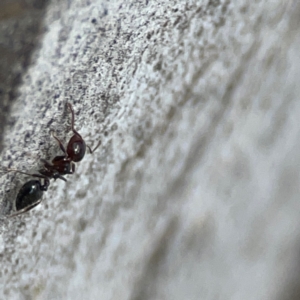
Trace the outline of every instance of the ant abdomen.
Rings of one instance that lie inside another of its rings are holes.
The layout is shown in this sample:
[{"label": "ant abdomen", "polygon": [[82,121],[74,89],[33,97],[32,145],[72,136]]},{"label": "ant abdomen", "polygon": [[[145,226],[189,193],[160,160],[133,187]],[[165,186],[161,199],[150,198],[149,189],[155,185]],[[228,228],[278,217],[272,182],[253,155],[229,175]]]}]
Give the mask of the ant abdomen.
[{"label": "ant abdomen", "polygon": [[34,203],[39,204],[38,200],[42,199],[43,192],[41,184],[39,180],[30,180],[23,185],[19,191],[16,200],[16,210],[18,211],[34,204]]},{"label": "ant abdomen", "polygon": [[[48,188],[50,183],[49,179],[45,178],[43,178],[44,180],[44,184],[40,183],[42,182],[38,180],[31,180],[25,183],[21,188],[18,193],[15,204],[16,206],[16,212],[8,216],[11,217],[22,214],[23,213],[30,210],[39,204],[41,201],[43,194],[44,191],[47,191]],[[22,173],[24,172],[19,172]]]}]

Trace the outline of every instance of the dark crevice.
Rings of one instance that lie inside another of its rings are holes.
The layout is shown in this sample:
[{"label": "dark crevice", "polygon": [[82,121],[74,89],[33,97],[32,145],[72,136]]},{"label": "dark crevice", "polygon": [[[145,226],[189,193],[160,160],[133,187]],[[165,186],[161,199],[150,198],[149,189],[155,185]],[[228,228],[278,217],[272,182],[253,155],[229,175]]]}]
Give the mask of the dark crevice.
[{"label": "dark crevice", "polygon": [[0,152],[3,148],[3,134],[6,125],[13,126],[15,121],[9,117],[11,106],[18,95],[18,89],[22,81],[22,77],[26,72],[28,68],[32,63],[32,53],[37,47],[43,23],[44,16],[49,0],[2,0],[0,4]]}]

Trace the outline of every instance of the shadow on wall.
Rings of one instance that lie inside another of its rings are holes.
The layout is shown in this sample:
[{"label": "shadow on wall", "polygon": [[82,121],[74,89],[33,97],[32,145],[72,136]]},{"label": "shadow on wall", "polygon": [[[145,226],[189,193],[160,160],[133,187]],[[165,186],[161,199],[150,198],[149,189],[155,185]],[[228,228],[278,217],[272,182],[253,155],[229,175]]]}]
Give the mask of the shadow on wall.
[{"label": "shadow on wall", "polygon": [[283,284],[279,289],[278,294],[275,299],[278,300],[300,300],[300,279],[299,281],[300,275],[300,239],[298,238],[294,245],[291,247],[294,251],[293,254],[290,254],[289,251],[281,251],[288,256],[287,260],[291,262],[286,264],[292,266],[289,270],[278,275],[282,277],[278,280]]},{"label": "shadow on wall", "polygon": [[38,37],[41,30],[43,17],[49,0],[1,0],[0,5],[0,152],[3,148],[3,133],[5,125],[13,126],[15,120],[6,117],[9,115],[10,107],[18,94],[18,86],[20,85],[22,76],[26,71],[31,62],[31,55],[38,43]]}]

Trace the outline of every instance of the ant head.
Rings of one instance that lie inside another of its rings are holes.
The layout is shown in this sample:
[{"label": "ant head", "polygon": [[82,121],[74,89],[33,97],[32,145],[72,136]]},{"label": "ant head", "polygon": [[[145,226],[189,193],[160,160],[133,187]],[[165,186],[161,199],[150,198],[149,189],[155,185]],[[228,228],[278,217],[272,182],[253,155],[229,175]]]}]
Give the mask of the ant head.
[{"label": "ant head", "polygon": [[82,137],[77,133],[75,133],[70,140],[67,147],[67,154],[69,158],[71,158],[72,161],[77,162],[81,161],[83,158],[85,154],[86,150],[86,145]]}]

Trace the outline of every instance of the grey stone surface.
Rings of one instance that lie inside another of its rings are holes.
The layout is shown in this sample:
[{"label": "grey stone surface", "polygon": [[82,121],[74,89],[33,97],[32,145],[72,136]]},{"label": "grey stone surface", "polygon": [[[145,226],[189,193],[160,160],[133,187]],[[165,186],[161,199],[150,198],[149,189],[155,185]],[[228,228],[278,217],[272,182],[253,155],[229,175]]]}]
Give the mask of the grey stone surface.
[{"label": "grey stone surface", "polygon": [[13,208],[17,191],[28,178],[17,174],[1,175],[2,210],[0,245],[1,269],[1,299],[211,299],[299,299],[299,219],[300,111],[300,51],[300,6],[297,1],[196,1],[189,0],[161,1],[113,1],[50,1],[45,11],[39,45],[32,54],[30,67],[24,72],[15,101],[11,106],[3,137],[2,166],[10,166],[32,172],[40,168],[39,158],[52,159],[60,150],[48,133],[52,129],[66,142],[70,136],[70,117],[65,107],[66,101],[72,102],[76,113],[76,127],[90,145],[103,141],[100,149],[77,164],[76,174],[68,177],[68,182],[57,181],[52,183],[41,204],[29,213],[10,219],[6,217]]}]

